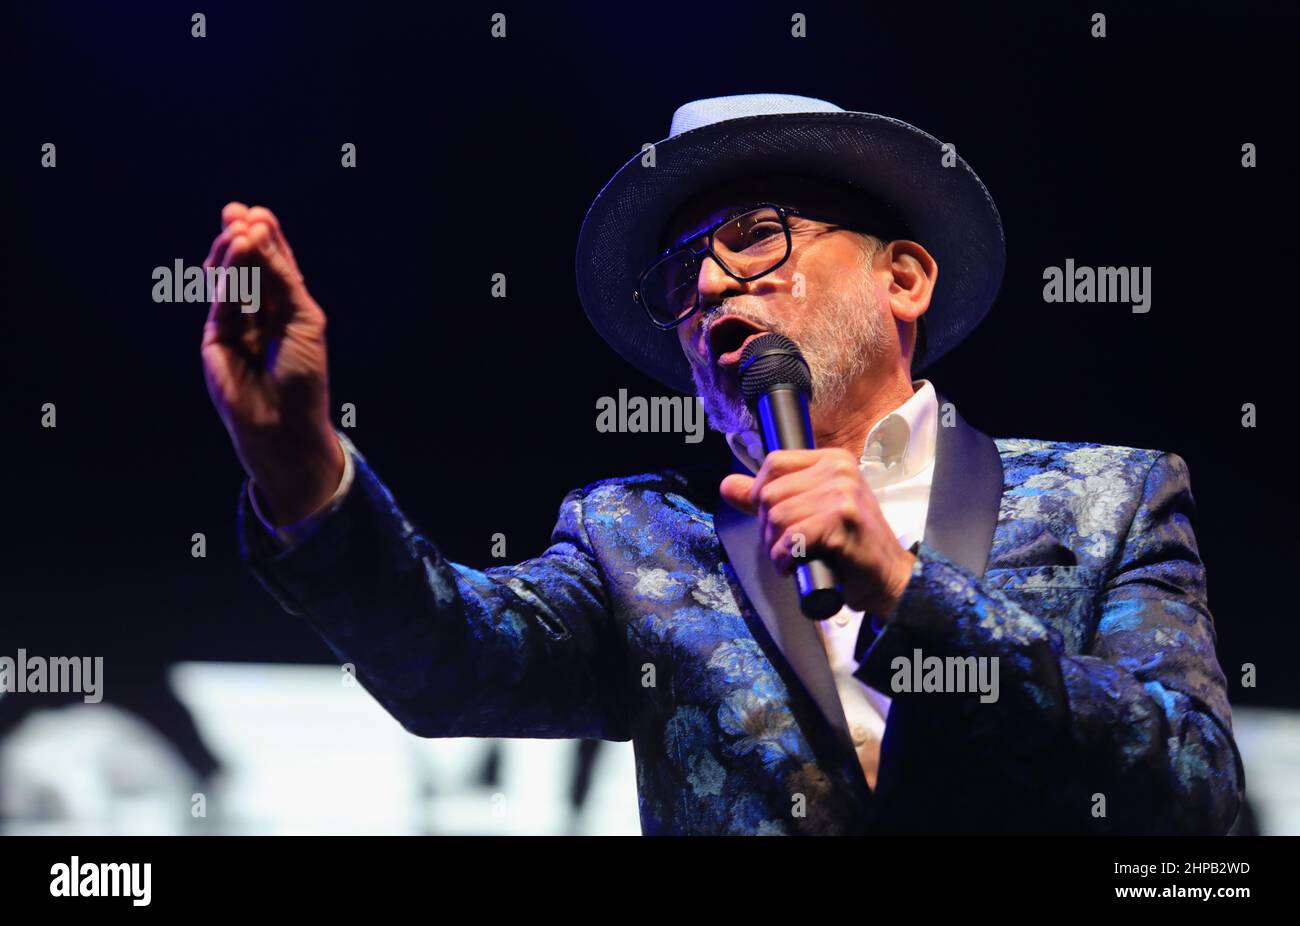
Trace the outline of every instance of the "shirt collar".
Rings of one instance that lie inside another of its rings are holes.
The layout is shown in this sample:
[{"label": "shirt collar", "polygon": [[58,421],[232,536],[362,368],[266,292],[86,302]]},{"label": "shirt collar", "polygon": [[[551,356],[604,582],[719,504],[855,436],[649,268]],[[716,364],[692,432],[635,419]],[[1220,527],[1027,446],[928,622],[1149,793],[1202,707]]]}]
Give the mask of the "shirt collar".
[{"label": "shirt collar", "polygon": [[[927,379],[912,380],[913,394],[909,399],[875,423],[868,433],[860,459],[860,465],[869,484],[875,489],[915,476],[933,462],[938,421],[937,397],[932,383]],[[727,433],[726,439],[736,458],[752,472],[757,474],[764,454],[760,437],[755,431]]]}]

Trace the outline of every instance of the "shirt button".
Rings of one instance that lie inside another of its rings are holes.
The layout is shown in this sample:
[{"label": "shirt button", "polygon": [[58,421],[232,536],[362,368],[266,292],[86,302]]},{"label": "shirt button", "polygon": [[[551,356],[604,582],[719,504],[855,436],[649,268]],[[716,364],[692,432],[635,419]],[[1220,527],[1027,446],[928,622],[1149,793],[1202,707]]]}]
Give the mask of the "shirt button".
[{"label": "shirt button", "polygon": [[834,617],[834,623],[840,627],[844,627],[848,625],[850,621],[850,616],[843,608],[840,613]]},{"label": "shirt button", "polygon": [[862,725],[854,725],[850,730],[853,742],[855,746],[862,746],[868,741],[868,732]]}]

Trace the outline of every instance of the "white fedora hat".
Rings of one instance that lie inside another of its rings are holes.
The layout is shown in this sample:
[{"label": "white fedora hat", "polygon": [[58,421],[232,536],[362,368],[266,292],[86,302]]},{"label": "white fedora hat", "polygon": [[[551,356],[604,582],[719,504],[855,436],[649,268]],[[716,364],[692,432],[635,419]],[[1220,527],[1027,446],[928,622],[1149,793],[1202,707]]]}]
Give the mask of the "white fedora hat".
[{"label": "white fedora hat", "polygon": [[998,292],[1005,267],[1005,239],[1000,216],[990,193],[961,156],[944,158],[940,140],[903,121],[878,114],[846,111],[822,99],[783,94],[747,94],[696,100],[676,109],[667,138],[654,144],[654,167],[643,166],[641,151],[629,159],[595,197],[579,233],[576,261],[578,295],[592,324],[619,354],[650,376],[687,394],[694,392],[689,367],[675,332],[654,328],[633,296],[640,274],[658,254],[667,223],[681,204],[725,180],[761,173],[801,174],[845,184],[888,206],[937,261],[940,275],[926,318],[927,348],[921,369],[953,348],[986,316]]}]

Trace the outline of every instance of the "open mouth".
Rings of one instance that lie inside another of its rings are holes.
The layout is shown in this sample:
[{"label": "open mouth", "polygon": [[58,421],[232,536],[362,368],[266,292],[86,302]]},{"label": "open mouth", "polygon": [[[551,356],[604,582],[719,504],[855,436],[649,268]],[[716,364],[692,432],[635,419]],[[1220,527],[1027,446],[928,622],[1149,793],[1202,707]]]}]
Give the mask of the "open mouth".
[{"label": "open mouth", "polygon": [[753,338],[765,333],[766,330],[744,319],[728,315],[719,319],[710,326],[707,337],[710,355],[714,363],[724,368],[733,367],[739,363],[745,345]]}]

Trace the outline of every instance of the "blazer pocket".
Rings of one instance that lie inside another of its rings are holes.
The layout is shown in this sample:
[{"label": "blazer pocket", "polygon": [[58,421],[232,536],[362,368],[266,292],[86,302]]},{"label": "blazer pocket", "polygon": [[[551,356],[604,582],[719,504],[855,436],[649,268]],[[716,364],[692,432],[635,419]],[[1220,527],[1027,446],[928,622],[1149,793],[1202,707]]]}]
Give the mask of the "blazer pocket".
[{"label": "blazer pocket", "polygon": [[1073,589],[1096,589],[1100,583],[1101,573],[1099,569],[1083,566],[1045,565],[1025,567],[988,569],[982,579],[990,587],[1006,591],[1025,592]]}]

